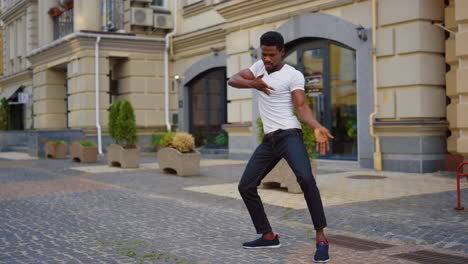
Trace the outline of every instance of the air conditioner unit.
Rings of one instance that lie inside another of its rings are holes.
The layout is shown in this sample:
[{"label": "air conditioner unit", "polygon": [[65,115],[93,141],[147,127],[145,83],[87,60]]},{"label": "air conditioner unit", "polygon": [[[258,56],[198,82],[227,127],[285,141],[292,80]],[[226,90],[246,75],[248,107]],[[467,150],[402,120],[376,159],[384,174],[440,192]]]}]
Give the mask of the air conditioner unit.
[{"label": "air conditioner unit", "polygon": [[172,29],[173,27],[173,19],[171,14],[163,14],[155,13],[154,16],[154,20],[153,27],[157,29]]},{"label": "air conditioner unit", "polygon": [[130,24],[132,25],[139,26],[153,26],[153,10],[149,8],[138,8],[134,7],[136,8],[131,8]]}]

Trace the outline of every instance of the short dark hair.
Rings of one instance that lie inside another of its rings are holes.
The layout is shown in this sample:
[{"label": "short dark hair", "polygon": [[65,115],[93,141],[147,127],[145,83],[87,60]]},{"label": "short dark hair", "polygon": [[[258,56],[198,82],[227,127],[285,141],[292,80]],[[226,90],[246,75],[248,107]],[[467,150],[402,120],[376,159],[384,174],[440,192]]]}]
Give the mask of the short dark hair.
[{"label": "short dark hair", "polygon": [[261,36],[260,41],[260,45],[269,46],[276,46],[279,51],[281,51],[284,47],[284,40],[283,36],[279,33],[274,31],[268,31]]}]

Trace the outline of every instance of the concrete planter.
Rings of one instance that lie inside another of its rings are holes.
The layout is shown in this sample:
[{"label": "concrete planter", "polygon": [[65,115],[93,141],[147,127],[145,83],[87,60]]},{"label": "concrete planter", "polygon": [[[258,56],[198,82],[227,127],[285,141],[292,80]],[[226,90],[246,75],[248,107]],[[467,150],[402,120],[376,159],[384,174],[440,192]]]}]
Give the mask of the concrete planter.
[{"label": "concrete planter", "polygon": [[161,148],[157,153],[157,158],[159,162],[159,167],[161,171],[174,170],[178,176],[182,176],[199,175],[200,169],[200,160],[201,154],[197,151],[186,153],[182,153],[177,150],[173,148]]},{"label": "concrete planter", "polygon": [[67,143],[59,144],[58,144],[54,141],[47,141],[44,145],[44,153],[46,158],[57,159],[66,159],[67,151]]},{"label": "concrete planter", "polygon": [[116,144],[113,144],[107,147],[107,161],[108,165],[112,167],[131,168],[139,168],[140,154],[140,148],[126,149],[121,146]]},{"label": "concrete planter", "polygon": [[97,146],[86,147],[81,144],[78,142],[73,142],[70,147],[70,151],[71,159],[78,162],[85,163],[95,163],[97,162],[97,158],[98,150]]},{"label": "concrete planter", "polygon": [[[297,181],[296,177],[294,173],[287,162],[283,159],[278,163],[275,167],[262,181],[262,186],[267,188],[271,186],[271,184],[280,184],[281,187],[287,188],[288,192],[293,193],[303,193]],[[317,177],[317,164],[314,159],[310,159],[311,166],[314,177]]]}]

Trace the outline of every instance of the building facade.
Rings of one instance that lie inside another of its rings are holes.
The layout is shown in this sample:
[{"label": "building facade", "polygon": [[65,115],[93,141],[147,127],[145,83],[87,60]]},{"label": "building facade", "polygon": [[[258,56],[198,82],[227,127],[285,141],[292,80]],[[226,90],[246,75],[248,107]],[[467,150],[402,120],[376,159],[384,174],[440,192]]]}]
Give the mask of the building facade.
[{"label": "building facade", "polygon": [[[319,158],[337,161],[357,161],[361,167],[410,172],[427,172],[450,169],[468,155],[468,118],[462,113],[468,113],[468,2],[463,0],[265,0],[208,0],[152,1],[148,0],[58,1],[19,1],[6,1],[1,18],[4,24],[4,75],[0,81],[3,96],[14,102],[21,102],[23,129],[68,131],[78,130],[88,137],[96,136],[98,123],[106,136],[107,112],[110,104],[121,98],[129,99],[134,104],[140,136],[149,136],[156,129],[174,126],[195,136],[197,146],[203,146],[205,151],[226,152],[233,158],[248,158],[258,143],[258,114],[256,93],[248,89],[237,89],[227,86],[227,79],[241,69],[247,68],[260,58],[259,38],[265,31],[276,30],[284,35],[286,43],[286,55],[284,61],[302,72],[306,79],[306,92],[317,119],[330,129],[335,136],[331,152]],[[158,18],[175,18],[175,36],[167,37],[170,27],[155,26]],[[139,8],[153,22],[135,20]],[[169,53],[169,73],[164,73],[164,54]],[[63,12],[56,18],[54,11],[57,6]],[[169,103],[164,102],[166,90],[169,94]],[[73,1],[73,9],[62,7]],[[97,112],[95,99],[100,98]],[[171,39],[166,50],[165,39]],[[73,21],[71,31],[68,21]],[[165,77],[169,81],[165,88]]]},{"label": "building facade", "polygon": [[[165,126],[165,107],[164,66],[165,36],[172,28],[171,1],[133,0],[74,1],[70,0],[18,0],[4,2],[1,18],[4,24],[4,74],[0,82],[2,89],[1,96],[9,100],[11,109],[19,109],[9,115],[20,124],[12,129],[25,129],[39,131],[46,137],[50,138],[73,131],[74,137],[97,137],[100,133],[107,136],[108,110],[111,104],[120,99],[127,99],[133,104],[140,135],[149,138],[153,130]],[[175,91],[171,91],[168,98],[176,98]],[[54,131],[54,135],[47,135],[46,131]],[[177,112],[174,103],[171,112]]]},{"label": "building facade", "polygon": [[[228,78],[241,69],[247,68],[259,58],[259,38],[265,31],[276,30],[284,35],[286,42],[286,62],[304,73],[306,80],[306,91],[317,119],[330,129],[335,136],[330,153],[319,158],[338,160],[356,160],[363,167],[381,167],[385,170],[424,172],[442,170],[462,160],[467,155],[465,123],[468,119],[459,113],[464,112],[463,90],[467,85],[462,69],[466,58],[466,29],[463,24],[466,20],[466,1],[422,0],[353,0],[331,1],[327,0],[305,1],[196,1],[182,7],[180,29],[174,40],[174,73],[184,77],[179,84],[179,125],[182,129],[193,132],[198,120],[205,120],[205,124],[219,119],[217,132],[224,130],[229,136],[229,152],[232,157],[249,157],[257,144],[257,122],[258,114],[255,91],[222,86],[209,80],[213,72],[226,71]],[[219,86],[219,94],[227,94],[224,106],[216,108],[218,113],[226,114],[226,125],[221,118],[211,116],[210,91],[205,93],[203,101],[194,91],[198,89],[203,82],[206,92]],[[211,133],[208,125],[204,130],[205,136]],[[193,118],[197,113],[205,118]]]}]

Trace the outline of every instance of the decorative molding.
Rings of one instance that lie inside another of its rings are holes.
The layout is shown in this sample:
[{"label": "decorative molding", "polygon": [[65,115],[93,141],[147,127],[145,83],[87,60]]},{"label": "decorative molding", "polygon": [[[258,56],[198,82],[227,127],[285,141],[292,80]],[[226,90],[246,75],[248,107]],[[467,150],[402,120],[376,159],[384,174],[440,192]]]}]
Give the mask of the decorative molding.
[{"label": "decorative molding", "polygon": [[9,75],[5,76],[3,76],[0,78],[0,82],[1,86],[5,87],[6,86],[13,83],[22,82],[32,80],[33,74],[32,70],[29,69],[27,70]]},{"label": "decorative molding", "polygon": [[1,20],[7,25],[12,21],[16,19],[19,16],[26,12],[27,7],[37,3],[37,0],[20,0],[20,1],[4,11],[0,15],[0,20]]},{"label": "decorative molding", "polygon": [[189,50],[192,50],[198,47],[205,47],[208,49],[215,44],[223,43],[224,47],[225,38],[226,34],[223,28],[224,23],[192,32],[181,35],[174,36],[174,53],[178,53]]},{"label": "decorative molding", "polygon": [[447,131],[449,123],[445,120],[421,120],[417,121],[394,121],[382,122],[377,121],[373,123],[379,136],[419,136],[446,136]]},{"label": "decorative molding", "polygon": [[213,7],[214,6],[206,1],[201,1],[191,5],[185,6],[183,8],[183,18],[186,18],[194,16],[210,10],[213,8]]},{"label": "decorative molding", "polygon": [[[41,64],[51,63],[52,62],[72,55],[83,50],[90,50],[94,51],[96,41],[94,37],[80,36],[76,36],[76,37],[62,41],[46,49],[34,53],[28,56],[28,58],[34,67]],[[164,48],[164,41],[158,42],[146,40],[116,39],[110,39],[102,38],[100,44],[101,52],[108,51],[131,52],[150,52],[152,53],[163,52]]]},{"label": "decorative molding", "polygon": [[223,130],[225,130],[231,136],[251,136],[252,133],[254,128],[252,122],[247,122],[245,123],[225,124],[224,124],[221,126]]},{"label": "decorative molding", "polygon": [[[287,19],[296,16],[321,10],[332,8],[343,5],[353,3],[353,0],[319,0],[315,1],[305,0],[293,0],[289,1],[271,0],[252,0],[250,1],[244,0],[220,2],[215,8],[218,13],[226,19],[229,23],[226,29],[229,33],[230,32],[244,28],[251,27],[263,24],[272,23],[277,21]],[[259,13],[264,14],[268,14],[293,7],[298,5],[300,9],[296,11],[282,12],[282,14],[271,17],[265,17],[254,22],[242,23],[241,20],[253,17],[258,17]]]}]

